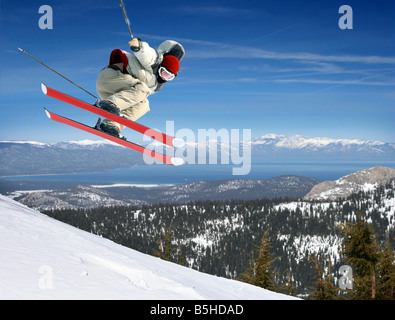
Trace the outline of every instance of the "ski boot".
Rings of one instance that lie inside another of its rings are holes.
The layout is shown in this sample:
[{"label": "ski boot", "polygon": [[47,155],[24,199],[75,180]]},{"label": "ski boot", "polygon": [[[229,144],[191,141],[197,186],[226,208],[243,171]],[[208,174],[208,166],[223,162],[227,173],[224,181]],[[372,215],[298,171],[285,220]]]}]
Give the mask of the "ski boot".
[{"label": "ski boot", "polygon": [[101,121],[101,118],[99,118],[94,128],[105,133],[120,139],[127,140],[121,133],[121,132],[119,128],[113,125],[109,124],[107,124]]},{"label": "ski boot", "polygon": [[96,100],[95,106],[101,109],[109,112],[116,115],[121,116],[121,112],[120,108],[116,106],[113,102],[106,100],[98,100],[97,102]]}]

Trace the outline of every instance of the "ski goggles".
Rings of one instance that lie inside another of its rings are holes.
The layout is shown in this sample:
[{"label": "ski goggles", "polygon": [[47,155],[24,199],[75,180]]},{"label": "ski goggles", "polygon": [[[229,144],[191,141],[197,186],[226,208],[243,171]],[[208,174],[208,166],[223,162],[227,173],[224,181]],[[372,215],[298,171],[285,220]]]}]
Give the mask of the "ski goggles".
[{"label": "ski goggles", "polygon": [[168,81],[172,81],[175,77],[175,75],[167,70],[166,68],[162,67],[160,67],[159,70],[159,74],[163,80]]}]

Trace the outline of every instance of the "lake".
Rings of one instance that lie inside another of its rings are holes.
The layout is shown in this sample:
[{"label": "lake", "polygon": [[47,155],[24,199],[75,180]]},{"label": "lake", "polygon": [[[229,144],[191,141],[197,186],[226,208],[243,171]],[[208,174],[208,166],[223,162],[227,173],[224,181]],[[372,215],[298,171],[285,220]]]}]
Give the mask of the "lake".
[{"label": "lake", "polygon": [[105,172],[65,174],[20,176],[8,177],[2,177],[1,180],[22,181],[67,181],[72,182],[113,184],[117,183],[132,184],[181,184],[201,180],[244,179],[268,179],[282,175],[296,175],[316,178],[323,181],[330,180],[335,180],[345,175],[361,170],[380,165],[393,168],[395,165],[395,161],[365,161],[324,161],[276,162],[253,164],[249,175],[232,175],[232,169],[236,166],[230,165],[188,165],[175,167],[166,165],[159,165],[145,166],[123,169],[118,169]]}]

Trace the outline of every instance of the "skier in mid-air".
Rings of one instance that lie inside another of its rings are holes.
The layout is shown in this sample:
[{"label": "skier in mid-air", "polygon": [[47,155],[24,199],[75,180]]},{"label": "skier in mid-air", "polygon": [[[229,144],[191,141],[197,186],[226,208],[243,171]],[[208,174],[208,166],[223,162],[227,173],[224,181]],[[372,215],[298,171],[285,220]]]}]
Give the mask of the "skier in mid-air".
[{"label": "skier in mid-air", "polygon": [[49,87],[41,82],[41,88],[44,94],[51,97],[82,109],[99,115],[108,119],[97,121],[96,126],[92,127],[69,118],[51,112],[45,108],[46,115],[52,120],[59,122],[109,140],[167,164],[175,166],[184,164],[183,158],[174,157],[154,151],[138,144],[128,141],[120,132],[126,127],[143,134],[161,143],[174,148],[183,146],[185,141],[134,122],[150,110],[147,97],[162,89],[166,82],[174,80],[180,68],[180,63],[186,54],[182,45],[172,40],[167,40],[160,44],[156,50],[140,39],[133,36],[129,20],[127,16],[123,0],[119,0],[125,21],[128,27],[131,38],[128,44],[134,54],[118,49],[111,51],[109,64],[99,72],[96,83],[96,88],[100,99],[22,49],[17,48],[22,52],[98,100],[93,105],[77,98],[68,95],[58,90]]},{"label": "skier in mid-air", "polygon": [[[172,80],[176,77],[180,67],[180,62],[185,55],[185,51],[182,45],[175,41],[171,40],[167,40],[160,44],[157,50],[153,49],[145,42],[138,38],[134,38],[128,43],[134,54],[118,49],[112,51],[110,57],[109,65],[100,71],[97,78],[96,89],[98,94],[101,99],[95,104],[100,108],[115,114],[120,115],[130,120],[135,121],[150,111],[149,104],[147,97],[161,90],[165,83]],[[123,138],[121,132],[124,126],[108,119],[105,119],[97,124],[97,129],[117,137]]]}]

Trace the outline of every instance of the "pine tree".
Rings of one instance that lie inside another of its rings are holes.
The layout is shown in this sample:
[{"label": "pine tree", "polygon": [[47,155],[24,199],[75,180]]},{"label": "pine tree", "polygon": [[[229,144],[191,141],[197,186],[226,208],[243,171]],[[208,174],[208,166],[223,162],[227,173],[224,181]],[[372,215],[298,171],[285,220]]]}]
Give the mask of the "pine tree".
[{"label": "pine tree", "polygon": [[378,277],[376,283],[376,298],[384,300],[395,300],[395,291],[394,293],[395,285],[395,254],[391,247],[390,239],[387,233],[385,244],[383,250],[380,254],[377,270]]},{"label": "pine tree", "polygon": [[254,284],[261,287],[269,290],[273,290],[274,288],[273,284],[272,279],[273,274],[271,265],[274,261],[271,256],[269,252],[270,244],[268,237],[268,231],[266,231],[261,239],[261,243],[259,251],[259,255],[256,261],[255,268],[255,275]]},{"label": "pine tree", "polygon": [[[154,249],[153,251],[155,256],[165,260],[170,261],[171,259],[171,255],[174,250],[172,247],[172,238],[171,227],[170,225],[165,234],[161,233],[159,236],[158,240],[156,242],[158,246],[158,250]],[[162,240],[162,236],[164,236],[164,241]]]},{"label": "pine tree", "polygon": [[178,264],[183,265],[184,265],[184,257],[182,251],[181,245],[179,244],[177,249],[178,253]]},{"label": "pine tree", "polygon": [[247,283],[252,284],[254,283],[255,275],[255,266],[254,255],[252,251],[251,254],[250,265],[246,272],[245,270],[239,277],[240,281]]},{"label": "pine tree", "polygon": [[315,291],[310,294],[311,300],[332,300],[338,298],[337,291],[333,284],[333,280],[331,274],[330,261],[328,268],[328,275],[327,279],[324,279],[324,273],[320,267],[318,261],[317,257],[315,255],[310,259],[313,264],[316,272],[317,281],[315,283]]},{"label": "pine tree", "polygon": [[[283,283],[281,284],[277,284],[276,287],[276,291],[280,293],[284,293],[284,294],[292,296],[296,296],[296,292],[295,288],[294,277],[291,269],[290,269],[283,272]],[[281,280],[277,281],[280,282]]]},{"label": "pine tree", "polygon": [[340,226],[340,229],[345,236],[343,243],[343,249],[342,253],[346,256],[346,262],[350,264],[353,268],[354,282],[354,290],[350,294],[351,298],[356,299],[375,299],[376,285],[376,265],[378,261],[378,247],[375,238],[375,233],[372,227],[368,222],[364,220],[362,212],[358,212],[358,221],[355,223],[346,223]]},{"label": "pine tree", "polygon": [[288,273],[288,281],[285,288],[286,290],[286,294],[293,296],[297,295],[296,294],[294,286],[294,282],[293,277],[291,270],[289,270]]},{"label": "pine tree", "polygon": [[158,249],[159,250],[153,249],[153,254],[155,257],[159,257],[160,259],[164,259],[163,251],[163,247],[162,234],[160,234],[158,240],[157,239],[156,244],[158,245]]},{"label": "pine tree", "polygon": [[172,252],[174,249],[173,250],[171,244],[172,240],[171,227],[170,225],[165,235],[165,239],[164,254],[164,259],[168,261],[170,261]]},{"label": "pine tree", "polygon": [[259,249],[259,253],[257,259],[254,261],[252,257],[250,264],[250,268],[246,272],[241,275],[240,279],[245,282],[270,290],[275,290],[272,279],[273,276],[272,263],[276,260],[271,258],[271,255],[269,251],[270,243],[268,237],[268,230],[263,235],[261,239],[261,243]]}]

